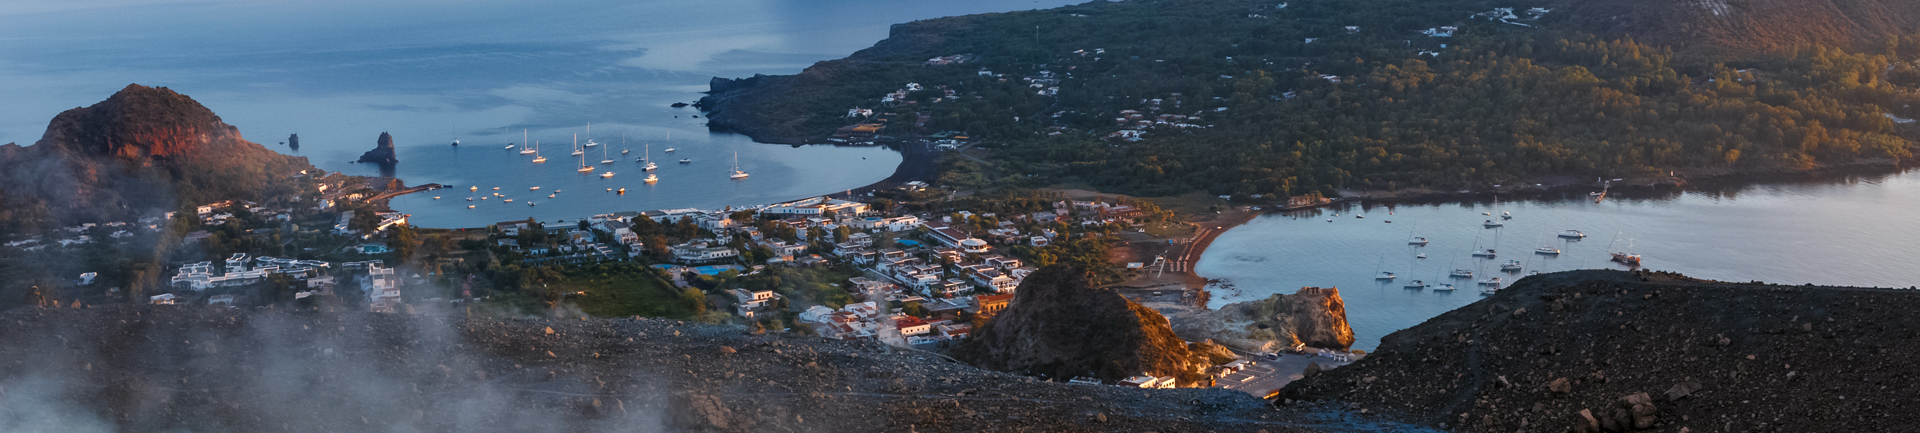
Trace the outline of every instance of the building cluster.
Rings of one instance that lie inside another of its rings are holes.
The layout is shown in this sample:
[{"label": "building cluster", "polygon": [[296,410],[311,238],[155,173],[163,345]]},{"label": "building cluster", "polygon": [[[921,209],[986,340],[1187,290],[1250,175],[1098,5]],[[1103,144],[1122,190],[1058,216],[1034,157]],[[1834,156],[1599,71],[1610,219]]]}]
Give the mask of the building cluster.
[{"label": "building cluster", "polygon": [[224,261],[223,266],[217,269],[211,260],[182,265],[170,281],[172,288],[180,290],[204,291],[211,288],[241,286],[265,281],[270,275],[284,274],[296,279],[303,279],[323,274],[332,268],[332,264],[324,261],[285,259],[265,256],[253,257],[243,253],[236,253]]},{"label": "building cluster", "polygon": [[[1144,110],[1129,109],[1120,111],[1117,117],[1113,118],[1114,123],[1119,129],[1108,134],[1107,138],[1128,141],[1142,141],[1150,130],[1159,129],[1170,129],[1179,130],[1209,128],[1204,122],[1204,112],[1195,112],[1191,114],[1176,114],[1163,112],[1163,107],[1170,105],[1172,109],[1178,109],[1181,105],[1179,99],[1183,94],[1174,93],[1168,98],[1143,98],[1140,103]],[[1230,79],[1230,76],[1222,76],[1223,79]]]}]

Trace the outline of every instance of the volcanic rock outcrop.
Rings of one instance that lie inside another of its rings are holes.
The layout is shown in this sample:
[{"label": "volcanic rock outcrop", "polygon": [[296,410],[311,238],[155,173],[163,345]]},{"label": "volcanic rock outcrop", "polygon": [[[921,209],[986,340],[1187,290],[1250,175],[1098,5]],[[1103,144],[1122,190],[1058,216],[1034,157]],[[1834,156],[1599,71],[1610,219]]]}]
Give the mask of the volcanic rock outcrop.
[{"label": "volcanic rock outcrop", "polygon": [[1232,320],[1246,320],[1251,322],[1245,328],[1250,338],[1261,340],[1275,340],[1288,345],[1303,345],[1320,348],[1344,349],[1352,345],[1355,338],[1346,318],[1344,303],[1337,288],[1304,287],[1293,295],[1275,294],[1266,299],[1227,305],[1221,311]]},{"label": "volcanic rock outcrop", "polygon": [[304,158],[281,155],[243,138],[239,131],[193,99],[166,88],[131,84],[100,103],[63,112],[52,120],[44,136],[32,146],[0,145],[0,182],[8,186],[0,202],[9,203],[10,212],[0,222],[37,225],[119,219],[161,210],[175,210],[182,201],[202,203],[227,199],[259,199],[262,192],[290,179],[298,170],[311,168]]},{"label": "volcanic rock outcrop", "polygon": [[1776,285],[1703,281],[1665,272],[1574,271],[1527,277],[1494,295],[1385,337],[1377,351],[1364,360],[1291,383],[1284,391],[1287,399],[1334,403],[1392,417],[1463,432],[1566,431],[1820,432],[1907,431],[1920,417],[1899,408],[1920,396],[1912,385],[1920,366],[1920,295],[1911,290]]},{"label": "volcanic rock outcrop", "polygon": [[392,136],[386,132],[382,132],[378,138],[374,149],[363,153],[356,162],[363,163],[390,164],[398,163],[395,151]]},{"label": "volcanic rock outcrop", "polygon": [[291,134],[288,140],[288,144],[291,149],[297,151],[299,148],[299,138],[296,132],[295,134]]},{"label": "volcanic rock outcrop", "polygon": [[956,358],[982,368],[1005,371],[1029,371],[1063,379],[1085,375],[1114,380],[1143,373],[1181,377],[1185,383],[1209,364],[1205,355],[1190,352],[1186,342],[1175,336],[1162,314],[1130,301],[1114,291],[1090,287],[1085,268],[1057,265],[1033,273],[1018,287],[1014,301],[953,352]]}]

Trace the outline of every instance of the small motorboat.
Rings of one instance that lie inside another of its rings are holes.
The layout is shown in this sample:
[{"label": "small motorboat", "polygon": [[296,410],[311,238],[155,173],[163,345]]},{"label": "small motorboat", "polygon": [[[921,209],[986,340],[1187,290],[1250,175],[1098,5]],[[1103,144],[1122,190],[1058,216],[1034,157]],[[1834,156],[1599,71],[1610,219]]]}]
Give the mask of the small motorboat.
[{"label": "small motorboat", "polygon": [[469,209],[473,209],[476,207],[473,205],[468,205],[467,208]]},{"label": "small motorboat", "polygon": [[618,194],[623,194],[626,192],[626,188],[622,187],[623,188],[619,188],[616,192]]},{"label": "small motorboat", "polygon": [[690,158],[684,158],[678,162],[682,164],[688,164],[692,161],[691,160]]},{"label": "small motorboat", "polygon": [[674,148],[668,148],[663,151],[667,153],[672,153],[676,151],[676,149]]},{"label": "small motorboat", "polygon": [[1561,250],[1548,246],[1543,246],[1536,249],[1535,253],[1543,255],[1559,255],[1561,252]]},{"label": "small motorboat", "polygon": [[515,144],[509,144],[505,146],[506,151],[507,150],[510,150],[517,146],[513,145]]},{"label": "small motorboat", "polygon": [[511,199],[506,199],[502,202],[505,203],[510,203],[514,201]]},{"label": "small motorboat", "polygon": [[583,146],[588,148],[598,146],[599,144],[590,138]]},{"label": "small motorboat", "polygon": [[653,174],[649,174],[644,180],[645,182],[650,184],[654,183],[658,181],[658,177]]},{"label": "small motorboat", "polygon": [[501,189],[501,187],[494,187],[491,189],[497,191]]},{"label": "small motorboat", "polygon": [[535,204],[535,203],[530,201],[526,203],[531,207],[536,205]]},{"label": "small motorboat", "polygon": [[1426,259],[1427,255],[1423,253],[1420,253],[1416,255],[1416,259]]},{"label": "small motorboat", "polygon": [[1571,239],[1581,239],[1587,236],[1579,230],[1574,230],[1570,229],[1560,233],[1558,237],[1562,238]]},{"label": "small motorboat", "polygon": [[603,172],[600,177],[604,178],[608,178],[612,177],[616,174],[612,172]]},{"label": "small motorboat", "polygon": [[1365,217],[1364,215],[1356,214],[1355,217],[1357,219],[1364,219]]},{"label": "small motorboat", "polygon": [[435,200],[439,200],[442,198],[439,196],[434,196],[433,199]]},{"label": "small motorboat", "polygon": [[530,186],[530,191],[536,191],[541,189],[541,187],[537,186],[532,186],[531,188]]},{"label": "small motorboat", "polygon": [[556,194],[549,194],[549,198],[555,198],[556,196]]},{"label": "small motorboat", "polygon": [[468,200],[466,201],[474,201],[474,198],[470,197],[466,199]]},{"label": "small motorboat", "polygon": [[1502,212],[1502,219],[1507,220],[1508,220],[1512,219],[1512,215],[1508,212]]},{"label": "small motorboat", "polygon": [[1495,228],[1504,226],[1504,222],[1489,219],[1484,222],[1483,225],[1484,228]]}]

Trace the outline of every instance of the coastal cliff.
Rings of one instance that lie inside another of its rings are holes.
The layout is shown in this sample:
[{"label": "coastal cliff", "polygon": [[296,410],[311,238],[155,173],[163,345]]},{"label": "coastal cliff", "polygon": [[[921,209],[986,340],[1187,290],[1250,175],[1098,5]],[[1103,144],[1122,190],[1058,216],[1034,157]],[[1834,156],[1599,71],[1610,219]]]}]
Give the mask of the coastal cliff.
[{"label": "coastal cliff", "polygon": [[954,358],[990,370],[1034,372],[1060,378],[1092,376],[1113,381],[1142,373],[1183,378],[1182,382],[1193,382],[1193,375],[1210,364],[1206,354],[1197,354],[1170,329],[1167,319],[1159,313],[1128,300],[1114,291],[1090,287],[1086,269],[1059,264],[1033,273],[1018,287],[1014,301],[953,352]]},{"label": "coastal cliff", "polygon": [[311,168],[305,158],[282,155],[243,138],[239,131],[193,99],[167,88],[131,84],[100,103],[65,111],[52,119],[43,137],[32,146],[0,145],[0,182],[9,185],[0,201],[11,205],[0,222],[22,230],[54,223],[83,222],[129,217],[157,211],[176,209],[182,201],[203,202],[231,199],[256,199],[300,170]]},{"label": "coastal cliff", "polygon": [[1917,420],[1899,406],[1920,396],[1910,385],[1920,370],[1920,316],[1920,293],[1909,290],[1777,285],[1698,280],[1667,272],[1573,271],[1527,277],[1489,297],[1384,337],[1378,350],[1364,360],[1292,383],[1284,391],[1287,399],[1329,403],[1463,432],[1558,431],[1791,431],[1802,432],[1901,431]]},{"label": "coastal cliff", "polygon": [[378,138],[374,149],[363,153],[356,162],[361,163],[392,164],[398,163],[392,136],[386,132],[382,132]]}]

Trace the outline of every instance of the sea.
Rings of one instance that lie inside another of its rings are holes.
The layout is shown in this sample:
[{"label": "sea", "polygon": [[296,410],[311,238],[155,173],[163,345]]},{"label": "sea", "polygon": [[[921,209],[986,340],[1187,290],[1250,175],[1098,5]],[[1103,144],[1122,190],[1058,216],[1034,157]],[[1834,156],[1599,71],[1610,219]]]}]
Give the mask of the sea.
[{"label": "sea", "polygon": [[[359,175],[395,175],[411,185],[438,183],[458,188],[410,195],[392,201],[416,226],[473,227],[510,219],[571,220],[606,212],[683,208],[715,209],[793,200],[861,187],[890,176],[902,157],[888,148],[762,145],[742,135],[709,132],[696,109],[669,106],[698,100],[711,78],[796,73],[816,62],[844,57],[886,37],[892,24],[946,16],[1050,8],[1075,3],[1056,0],[895,1],[781,0],[365,1],[112,0],[108,1],[9,0],[0,14],[0,95],[0,143],[31,144],[40,138],[54,114],[103,100],[129,83],[170,87],[206,105],[249,139],[279,152],[307,157],[319,168]],[[394,135],[399,162],[390,173],[352,160],[373,147],[382,131]],[[646,184],[638,160],[648,146],[659,167],[657,184]],[[523,131],[549,161],[536,165],[521,153]],[[511,197],[466,201],[472,188]],[[573,142],[604,144],[572,157]],[[729,180],[736,154],[747,179]],[[300,135],[298,151],[285,144],[291,133]],[[596,167],[589,175],[576,171],[584,164]]]},{"label": "sea", "polygon": [[[1912,212],[1920,209],[1920,172],[1900,173],[1715,187],[1653,193],[1612,193],[1596,204],[1583,190],[1549,198],[1416,204],[1352,203],[1318,210],[1262,216],[1222,234],[1203,254],[1195,269],[1202,277],[1224,280],[1213,288],[1210,307],[1292,293],[1304,287],[1339,287],[1359,349],[1374,350],[1383,336],[1481,299],[1479,279],[1499,275],[1506,285],[1531,273],[1584,269],[1630,269],[1609,259],[1612,252],[1638,253],[1646,270],[1681,272],[1691,277],[1724,281],[1910,288],[1920,284],[1920,228]],[[1416,281],[1457,286],[1453,292],[1404,288]],[[1449,278],[1452,269],[1473,270],[1474,279]],[[1503,272],[1499,265],[1518,260],[1524,269],[1514,273]],[[1495,259],[1470,256],[1479,249],[1494,249]],[[1559,250],[1556,256],[1535,253],[1541,246]],[[1578,230],[1585,238],[1561,238],[1567,230]],[[1424,247],[1408,244],[1415,236],[1428,239]],[[1502,228],[1485,228],[1489,219],[1503,221]],[[1378,279],[1383,271],[1396,274],[1393,280]]]}]

